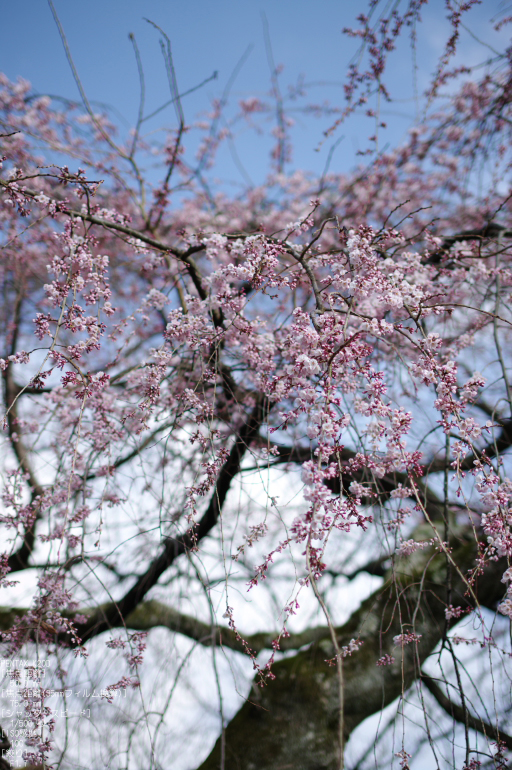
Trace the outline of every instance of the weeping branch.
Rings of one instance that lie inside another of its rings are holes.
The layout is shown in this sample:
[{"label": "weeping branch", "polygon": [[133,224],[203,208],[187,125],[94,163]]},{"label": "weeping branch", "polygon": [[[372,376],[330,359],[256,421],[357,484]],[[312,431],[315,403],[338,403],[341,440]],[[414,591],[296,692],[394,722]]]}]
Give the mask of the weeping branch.
[{"label": "weeping branch", "polygon": [[190,528],[181,536],[167,538],[163,549],[160,554],[150,565],[145,573],[138,578],[135,584],[120,601],[93,616],[79,631],[80,637],[85,641],[113,627],[125,624],[125,620],[135,609],[147,593],[158,581],[161,576],[174,562],[178,557],[196,548],[198,543],[210,533],[217,523],[224,503],[233,480],[240,471],[242,461],[249,446],[258,433],[272,405],[261,396],[255,405],[249,418],[241,430],[219,474],[207,508],[198,524]]},{"label": "weeping branch", "polygon": [[505,733],[496,729],[496,727],[481,719],[476,718],[467,712],[459,705],[455,703],[448,697],[445,694],[434,678],[422,672],[421,680],[426,686],[441,707],[455,720],[463,724],[468,724],[468,727],[482,734],[488,739],[492,736],[494,740],[498,740],[503,742],[509,750],[512,750],[512,737]]},{"label": "weeping branch", "polygon": [[[446,569],[444,554],[425,550],[399,561],[388,575],[384,586],[367,599],[344,625],[336,630],[340,645],[347,645],[352,638],[363,641],[362,647],[344,662],[344,712],[345,740],[362,721],[381,710],[405,693],[421,675],[421,666],[445,635]],[[256,688],[228,726],[224,735],[226,770],[249,770],[254,767],[276,770],[285,767],[299,767],[303,770],[334,767],[337,755],[337,682],[335,670],[326,663],[335,655],[330,640],[325,637],[293,656],[275,663],[272,670],[276,679],[263,688]],[[504,590],[500,580],[505,565],[493,562],[473,586],[474,596],[489,605],[499,601]],[[452,552],[463,573],[472,568],[476,554],[475,542],[461,540]],[[452,588],[452,599],[462,606],[471,606],[473,599],[459,573],[454,573]],[[199,770],[218,770],[222,743],[220,737],[212,751]],[[418,634],[418,643],[396,644],[393,639],[406,631]],[[386,655],[391,657],[389,665],[377,666],[377,661]]]}]

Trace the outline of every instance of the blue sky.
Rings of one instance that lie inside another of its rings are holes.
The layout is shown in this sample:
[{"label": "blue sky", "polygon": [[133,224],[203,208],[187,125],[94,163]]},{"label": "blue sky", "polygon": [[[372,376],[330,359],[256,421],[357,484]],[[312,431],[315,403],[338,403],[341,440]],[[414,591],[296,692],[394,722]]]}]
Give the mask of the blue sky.
[{"label": "blue sky", "polygon": [[[275,62],[285,66],[281,78],[283,90],[303,73],[307,82],[322,83],[309,89],[311,101],[321,102],[326,99],[338,106],[343,103],[342,85],[357,44],[342,35],[342,28],[353,24],[356,16],[366,5],[356,0],[229,0],[88,0],[87,4],[76,0],[53,0],[89,99],[106,103],[116,109],[120,126],[133,124],[137,115],[139,92],[137,69],[128,33],[133,32],[140,49],[146,77],[148,111],[152,111],[170,97],[157,32],[142,18],[146,16],[162,27],[171,39],[180,92],[186,91],[218,71],[219,77],[183,101],[187,121],[208,108],[211,98],[220,95],[235,66],[250,45],[252,49],[231,91],[232,102],[249,95],[264,96],[269,87],[269,70],[265,49],[262,12],[266,15]],[[43,0],[19,0],[4,4],[2,16],[3,37],[0,55],[0,69],[13,79],[19,74],[30,81],[36,91],[78,99],[78,94],[49,5]],[[388,83],[398,101],[382,113],[389,126],[381,140],[395,145],[417,117],[417,105],[413,97],[413,57],[406,36],[391,62]],[[427,84],[447,36],[444,0],[433,0],[423,12],[424,22],[419,31],[417,84],[420,95]],[[296,147],[293,165],[321,173],[331,144],[326,143],[318,153],[314,151],[328,122],[297,117],[294,139]],[[336,171],[349,170],[357,161],[356,150],[365,148],[373,127],[368,120],[357,116],[334,137],[344,136],[333,158],[332,168]],[[267,163],[269,142],[243,130],[237,139],[237,151],[250,178],[260,182]],[[466,17],[473,33],[489,41],[493,39],[488,19],[499,11],[500,0],[485,0]],[[466,33],[462,47],[462,58],[472,64],[490,54]],[[220,158],[219,176],[240,180],[241,176],[227,150]],[[172,106],[148,126],[176,125]],[[502,38],[508,34],[506,27],[502,34],[493,38]]]}]

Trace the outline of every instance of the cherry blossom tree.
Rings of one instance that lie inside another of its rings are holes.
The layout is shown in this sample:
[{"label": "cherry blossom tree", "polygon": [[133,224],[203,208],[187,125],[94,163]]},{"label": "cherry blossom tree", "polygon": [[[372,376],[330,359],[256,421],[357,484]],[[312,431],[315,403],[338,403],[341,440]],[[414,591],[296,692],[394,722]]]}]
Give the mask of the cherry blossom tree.
[{"label": "cherry blossom tree", "polygon": [[[161,39],[177,121],[158,141],[144,135],[144,103],[130,137],[120,140],[108,115],[95,113],[84,92],[80,106],[32,95],[30,84],[1,77],[1,235],[3,424],[1,581],[9,596],[32,595],[0,610],[4,693],[17,692],[18,706],[2,712],[3,764],[15,766],[12,735],[25,741],[23,760],[36,766],[170,767],[168,709],[181,674],[195,650],[209,649],[218,687],[218,740],[201,768],[453,767],[505,767],[510,737],[510,621],[512,617],[511,340],[512,235],[510,177],[512,65],[510,47],[473,69],[451,66],[466,6],[447,3],[453,30],[426,98],[425,116],[397,148],[377,151],[377,133],[352,174],[290,172],[291,130],[275,67],[268,101],[246,97],[233,121],[222,122],[225,99],[214,104],[207,123],[186,123],[167,37]],[[345,104],[327,114],[326,142],[357,109],[390,97],[383,83],[386,60],[401,32],[415,33],[423,3],[411,1],[404,10],[375,16],[377,3],[349,34],[361,40],[361,56],[348,75]],[[266,184],[232,197],[213,183],[214,154],[239,123],[275,119],[272,165]],[[221,667],[248,660],[255,679],[231,713],[225,710]],[[173,651],[173,674],[158,677],[158,693],[147,684],[165,645]],[[70,734],[100,735],[100,746],[70,745]],[[122,748],[101,730],[123,711],[117,728]],[[194,157],[184,150],[190,132],[204,132]]]}]

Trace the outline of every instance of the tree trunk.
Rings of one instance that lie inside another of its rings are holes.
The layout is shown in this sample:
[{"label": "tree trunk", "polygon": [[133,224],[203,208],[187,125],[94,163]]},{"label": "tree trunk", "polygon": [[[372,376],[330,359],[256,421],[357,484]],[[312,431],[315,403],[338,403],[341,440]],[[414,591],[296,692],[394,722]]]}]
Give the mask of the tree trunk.
[{"label": "tree trunk", "polygon": [[[337,630],[340,645],[346,645],[353,637],[365,642],[359,650],[344,659],[344,716],[343,729],[345,740],[363,720],[384,708],[408,689],[419,676],[421,665],[443,637],[447,628],[445,619],[447,555],[429,549],[397,562],[393,574],[389,574],[383,587],[366,600],[345,625]],[[277,678],[262,689],[254,686],[248,699],[230,723],[199,770],[248,770],[335,770],[339,765],[339,703],[336,667],[326,664],[334,655],[331,643],[323,639],[291,657],[277,662],[272,669]],[[506,565],[493,563],[478,579],[471,592],[458,571],[452,567],[452,590],[450,604],[464,606],[477,604],[475,597],[487,606],[493,606],[502,597],[504,589],[500,579]],[[474,543],[459,541],[451,555],[463,575],[474,565],[475,552]],[[421,635],[421,640],[403,646],[394,644],[393,637],[408,631]],[[390,665],[376,666],[377,660],[386,654],[392,655],[396,661]]]}]

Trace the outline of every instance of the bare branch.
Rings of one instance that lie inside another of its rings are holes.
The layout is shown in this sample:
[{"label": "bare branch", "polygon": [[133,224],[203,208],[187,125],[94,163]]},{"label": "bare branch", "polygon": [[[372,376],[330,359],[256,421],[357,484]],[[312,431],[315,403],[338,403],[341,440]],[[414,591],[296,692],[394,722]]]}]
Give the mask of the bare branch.
[{"label": "bare branch", "polygon": [[198,543],[211,532],[217,522],[232,481],[240,471],[242,460],[252,440],[258,435],[260,428],[272,405],[263,398],[259,398],[249,418],[238,435],[226,461],[219,473],[209,504],[198,525],[191,527],[182,537],[168,537],[160,555],[152,562],[147,570],[121,600],[104,612],[100,611],[85,624],[84,628],[80,629],[80,635],[86,640],[124,622],[125,618],[134,610],[148,592],[157,582],[160,577],[174,562],[178,557],[196,548]]},{"label": "bare branch", "polygon": [[488,723],[469,714],[460,705],[455,703],[449,698],[445,694],[434,678],[422,672],[421,677],[421,682],[425,684],[440,706],[455,720],[463,724],[467,721],[470,728],[482,734],[487,738],[503,742],[509,750],[512,750],[512,737]]}]

